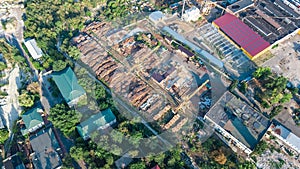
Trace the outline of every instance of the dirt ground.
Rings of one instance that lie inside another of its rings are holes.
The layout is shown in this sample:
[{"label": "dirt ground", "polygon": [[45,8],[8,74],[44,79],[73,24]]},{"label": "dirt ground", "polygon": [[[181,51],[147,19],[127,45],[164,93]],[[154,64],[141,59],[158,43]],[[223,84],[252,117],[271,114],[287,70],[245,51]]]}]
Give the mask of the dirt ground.
[{"label": "dirt ground", "polygon": [[288,78],[293,85],[296,86],[300,87],[300,73],[299,75],[300,69],[300,34],[299,36],[298,34],[278,45],[279,46],[274,48],[269,51],[275,56],[269,60],[265,62],[262,66],[267,67],[271,67],[272,71],[273,71]]}]

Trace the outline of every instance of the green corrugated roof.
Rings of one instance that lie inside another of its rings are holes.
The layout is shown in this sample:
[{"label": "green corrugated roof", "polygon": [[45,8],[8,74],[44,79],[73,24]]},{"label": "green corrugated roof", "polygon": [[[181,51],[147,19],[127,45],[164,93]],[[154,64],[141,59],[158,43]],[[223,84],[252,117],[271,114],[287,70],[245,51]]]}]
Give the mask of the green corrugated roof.
[{"label": "green corrugated roof", "polygon": [[39,108],[34,108],[28,111],[23,114],[22,113],[22,118],[26,128],[28,130],[38,125],[43,122],[44,122],[40,113],[38,112],[43,112],[43,110]]},{"label": "green corrugated roof", "polygon": [[76,76],[73,71],[70,67],[67,68],[61,71],[52,73],[52,77],[61,93],[67,103],[85,94],[85,92],[83,88],[78,84]]},{"label": "green corrugated roof", "polygon": [[86,120],[82,122],[76,127],[79,133],[82,137],[86,137],[90,136],[91,133],[95,131],[102,126],[103,126],[115,120],[116,118],[114,114],[112,113],[111,109],[107,109],[103,111],[91,116],[91,117]]}]

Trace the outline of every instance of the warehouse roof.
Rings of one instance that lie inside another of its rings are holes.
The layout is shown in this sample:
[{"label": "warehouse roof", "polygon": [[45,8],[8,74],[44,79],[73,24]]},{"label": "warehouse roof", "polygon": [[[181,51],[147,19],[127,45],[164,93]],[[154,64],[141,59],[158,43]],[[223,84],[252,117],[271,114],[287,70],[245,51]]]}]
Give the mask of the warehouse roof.
[{"label": "warehouse roof", "polygon": [[170,28],[171,27],[166,26],[164,28],[163,26],[163,31],[165,31],[169,34],[175,39],[186,45],[191,49],[197,53],[201,56],[203,57],[211,63],[212,63],[219,67],[219,68],[223,68],[223,62],[204,50],[200,48],[191,42],[187,40],[181,35],[179,34],[175,31]]},{"label": "warehouse roof", "polygon": [[255,3],[251,0],[241,0],[239,1],[238,1],[232,4],[227,7],[229,9],[234,13],[236,13],[240,12],[240,11],[245,9],[248,8],[248,7],[253,5]]},{"label": "warehouse roof", "polygon": [[215,20],[214,23],[228,36],[236,43],[241,47],[247,51],[251,56],[254,56],[262,51],[269,46],[271,45],[240,20],[235,16],[231,14],[227,13],[226,14]]}]

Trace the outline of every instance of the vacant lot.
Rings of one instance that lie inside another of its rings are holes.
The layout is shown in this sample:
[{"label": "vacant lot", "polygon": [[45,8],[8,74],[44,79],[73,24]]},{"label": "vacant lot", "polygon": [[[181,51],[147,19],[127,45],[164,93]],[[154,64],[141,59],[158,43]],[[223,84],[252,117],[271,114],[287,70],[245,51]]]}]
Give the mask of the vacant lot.
[{"label": "vacant lot", "polygon": [[300,87],[300,73],[299,75],[300,69],[300,52],[300,35],[295,35],[295,36],[278,45],[278,47],[271,49],[271,53],[275,56],[274,57],[264,63],[262,66],[271,67],[272,71],[273,71],[288,78],[294,86]]}]

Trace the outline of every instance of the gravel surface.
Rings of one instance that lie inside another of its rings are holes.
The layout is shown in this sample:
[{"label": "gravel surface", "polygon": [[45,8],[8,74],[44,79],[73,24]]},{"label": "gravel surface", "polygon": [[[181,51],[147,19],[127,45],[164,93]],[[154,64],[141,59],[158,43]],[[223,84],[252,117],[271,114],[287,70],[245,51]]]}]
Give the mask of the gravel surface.
[{"label": "gravel surface", "polygon": [[7,86],[7,90],[8,96],[6,97],[7,101],[7,104],[2,106],[1,105],[2,111],[0,112],[4,118],[6,126],[11,130],[13,126],[15,120],[17,120],[20,113],[21,113],[21,109],[18,102],[18,99],[17,99],[19,95],[18,91],[18,87],[20,87],[21,86],[19,77],[20,75],[20,69],[17,67],[10,72],[9,77],[9,83]]}]

